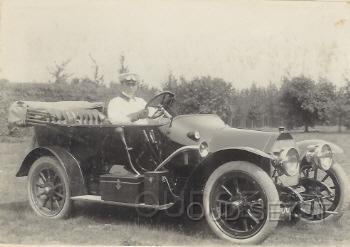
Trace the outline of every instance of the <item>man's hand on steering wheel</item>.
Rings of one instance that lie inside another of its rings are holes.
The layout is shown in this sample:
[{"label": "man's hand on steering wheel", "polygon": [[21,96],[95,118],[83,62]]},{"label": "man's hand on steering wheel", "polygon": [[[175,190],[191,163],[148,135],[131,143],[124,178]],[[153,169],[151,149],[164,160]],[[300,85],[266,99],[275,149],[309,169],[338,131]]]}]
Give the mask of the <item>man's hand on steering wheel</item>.
[{"label": "man's hand on steering wheel", "polygon": [[148,108],[144,108],[146,109],[143,109],[137,112],[129,114],[128,116],[130,117],[131,122],[134,122],[140,119],[144,119],[148,117],[149,112]]}]

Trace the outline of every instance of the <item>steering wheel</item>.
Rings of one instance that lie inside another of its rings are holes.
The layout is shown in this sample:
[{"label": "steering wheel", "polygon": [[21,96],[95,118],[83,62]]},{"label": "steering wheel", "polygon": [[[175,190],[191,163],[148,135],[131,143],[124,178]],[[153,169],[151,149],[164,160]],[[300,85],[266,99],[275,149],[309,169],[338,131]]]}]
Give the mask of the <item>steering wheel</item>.
[{"label": "steering wheel", "polygon": [[[173,93],[169,91],[165,91],[156,95],[148,101],[148,102],[145,107],[145,109],[152,107],[156,108],[156,111],[150,116],[147,118],[154,119],[158,118],[166,114],[164,110],[167,109],[173,104],[175,97],[174,93]],[[158,104],[157,101],[160,100],[160,101]]]}]

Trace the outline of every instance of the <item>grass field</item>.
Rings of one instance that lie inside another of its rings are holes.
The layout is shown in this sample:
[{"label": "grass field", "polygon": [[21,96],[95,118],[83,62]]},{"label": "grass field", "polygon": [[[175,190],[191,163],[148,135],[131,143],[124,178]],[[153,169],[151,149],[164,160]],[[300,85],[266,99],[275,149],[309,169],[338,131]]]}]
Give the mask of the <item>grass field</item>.
[{"label": "grass field", "polygon": [[[72,217],[66,220],[46,220],[36,216],[31,209],[27,200],[26,187],[26,178],[16,178],[15,174],[26,148],[28,140],[24,139],[3,138],[0,146],[0,244],[29,244],[34,245],[43,244],[116,245],[229,245],[229,243],[217,239],[206,226],[205,222],[197,222],[176,218],[171,218],[161,214],[151,218],[145,218],[139,217],[134,209],[118,207],[92,203],[79,203],[75,205]],[[300,222],[295,225],[287,222],[282,222],[273,234],[265,241],[262,245],[324,245],[345,245],[350,244],[350,213],[348,210],[343,217],[340,223],[331,223],[315,225],[310,225]],[[297,140],[310,139],[323,139],[334,142],[344,149],[345,154],[338,156],[338,161],[342,162],[347,173],[350,174],[350,134],[320,133],[298,133],[294,135]]]}]

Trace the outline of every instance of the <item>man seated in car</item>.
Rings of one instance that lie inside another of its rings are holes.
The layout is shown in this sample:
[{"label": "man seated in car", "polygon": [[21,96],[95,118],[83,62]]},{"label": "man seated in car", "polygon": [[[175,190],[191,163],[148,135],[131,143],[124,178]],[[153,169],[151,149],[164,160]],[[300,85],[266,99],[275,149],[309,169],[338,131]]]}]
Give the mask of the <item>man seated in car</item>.
[{"label": "man seated in car", "polygon": [[[151,107],[149,111],[146,107],[147,102],[143,99],[135,96],[136,91],[140,81],[138,75],[131,73],[125,73],[120,75],[119,79],[122,87],[121,95],[116,97],[109,102],[107,112],[109,120],[112,124],[123,125],[146,125],[152,122],[147,119],[150,110],[151,114],[155,109]],[[124,147],[127,151],[127,153],[131,150],[133,154],[132,156],[140,157],[139,153],[144,153],[143,156],[147,161],[150,157],[148,153],[141,152],[140,150],[147,150],[149,147],[143,148],[148,137],[143,136],[146,134],[141,129],[135,128],[130,130],[126,127],[125,131],[125,135],[122,139]],[[114,164],[125,164],[129,171],[134,170],[133,166],[129,163],[131,162],[138,163],[134,160],[132,161],[126,157],[119,155],[118,160],[114,160]],[[126,172],[118,165],[112,167],[109,172],[112,173],[119,172]],[[115,147],[121,144],[116,138],[115,140],[111,140],[110,147],[119,150]],[[118,130],[123,132],[124,136],[124,130],[118,128]],[[146,161],[142,163],[146,166]]]},{"label": "man seated in car", "polygon": [[127,124],[131,123],[140,124],[147,124],[148,109],[145,109],[146,101],[143,99],[135,96],[136,91],[139,84],[139,75],[132,73],[125,73],[120,75],[119,79],[122,87],[121,95],[114,98],[109,102],[107,111],[109,120],[112,124]]}]

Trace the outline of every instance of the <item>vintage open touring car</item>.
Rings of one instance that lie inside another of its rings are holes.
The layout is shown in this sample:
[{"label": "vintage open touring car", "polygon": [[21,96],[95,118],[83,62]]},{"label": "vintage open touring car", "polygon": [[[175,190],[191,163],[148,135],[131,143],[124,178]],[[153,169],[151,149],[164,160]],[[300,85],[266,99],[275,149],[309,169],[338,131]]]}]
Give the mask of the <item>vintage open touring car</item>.
[{"label": "vintage open touring car", "polygon": [[33,102],[17,101],[10,108],[9,122],[18,126],[34,126],[35,134],[32,148],[25,157],[16,176],[28,176],[28,193],[30,205],[38,215],[49,218],[62,218],[68,216],[73,200],[88,200],[147,209],[166,210],[183,205],[185,214],[192,211],[188,208],[197,205],[196,211],[205,218],[213,232],[221,238],[236,243],[254,244],[263,241],[275,228],[280,218],[298,218],[311,223],[340,218],[347,206],[348,188],[348,178],[340,165],[334,161],[333,154],[343,150],[334,144],[319,140],[295,141],[290,134],[281,129],[275,132],[265,132],[232,128],[226,125],[218,116],[210,114],[175,115],[170,112],[174,97],[171,92],[163,92],[151,99],[146,106],[157,110],[149,118],[149,123],[142,125],[116,125],[110,124],[104,113],[103,104],[78,101],[74,102]]}]

